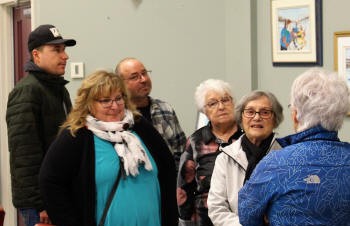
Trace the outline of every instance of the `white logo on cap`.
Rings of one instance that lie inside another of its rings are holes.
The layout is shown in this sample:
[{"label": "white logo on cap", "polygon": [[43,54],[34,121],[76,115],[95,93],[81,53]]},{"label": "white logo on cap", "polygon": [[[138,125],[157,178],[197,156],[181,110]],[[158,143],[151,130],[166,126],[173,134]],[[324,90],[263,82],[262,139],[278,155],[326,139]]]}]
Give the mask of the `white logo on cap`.
[{"label": "white logo on cap", "polygon": [[52,33],[55,38],[61,36],[57,28],[53,27],[54,28],[50,28],[51,33]]}]

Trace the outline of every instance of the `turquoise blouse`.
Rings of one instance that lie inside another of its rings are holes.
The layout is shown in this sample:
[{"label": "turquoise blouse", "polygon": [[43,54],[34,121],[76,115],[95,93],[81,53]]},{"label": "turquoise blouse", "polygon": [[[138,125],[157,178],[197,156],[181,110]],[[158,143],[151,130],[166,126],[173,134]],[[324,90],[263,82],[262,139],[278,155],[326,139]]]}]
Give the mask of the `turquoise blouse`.
[{"label": "turquoise blouse", "polygon": [[[152,164],[152,171],[147,171],[143,166],[139,167],[139,174],[135,177],[128,175],[125,179],[121,178],[116,192],[106,217],[105,226],[129,226],[144,225],[161,226],[160,193],[158,178],[158,169],[150,153],[139,137],[138,137]],[[120,167],[119,158],[112,143],[95,136],[94,135],[95,149],[95,175],[97,195],[96,206],[96,218],[97,225],[100,220],[109,194],[116,179]]]}]

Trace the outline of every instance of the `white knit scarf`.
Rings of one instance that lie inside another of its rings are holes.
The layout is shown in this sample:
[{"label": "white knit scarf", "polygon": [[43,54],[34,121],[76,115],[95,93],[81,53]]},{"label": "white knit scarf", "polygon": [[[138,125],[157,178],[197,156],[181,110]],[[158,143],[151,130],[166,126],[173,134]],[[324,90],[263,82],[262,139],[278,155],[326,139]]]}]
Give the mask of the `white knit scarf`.
[{"label": "white knit scarf", "polygon": [[152,167],[151,163],[138,138],[128,129],[132,127],[134,123],[132,111],[125,110],[125,116],[123,120],[118,122],[106,122],[100,121],[89,114],[86,119],[87,121],[86,125],[88,129],[92,131],[96,136],[105,140],[115,143],[114,147],[124,166],[124,169],[127,176],[130,174],[133,176],[139,175],[138,167],[143,164],[146,170],[151,171]]}]

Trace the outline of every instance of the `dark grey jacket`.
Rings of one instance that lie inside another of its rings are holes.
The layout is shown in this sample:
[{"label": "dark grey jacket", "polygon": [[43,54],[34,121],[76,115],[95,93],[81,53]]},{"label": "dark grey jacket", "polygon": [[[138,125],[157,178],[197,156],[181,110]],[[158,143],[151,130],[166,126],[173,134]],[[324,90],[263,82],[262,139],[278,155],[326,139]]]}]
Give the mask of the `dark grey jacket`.
[{"label": "dark grey jacket", "polygon": [[34,208],[40,211],[44,208],[40,197],[38,183],[38,176],[42,160],[49,146],[54,139],[58,131],[60,125],[64,122],[66,115],[71,110],[71,103],[68,91],[65,86],[68,82],[62,77],[48,74],[42,70],[32,62],[30,60],[25,66],[26,71],[30,73],[19,82],[11,92],[8,98],[6,119],[8,130],[8,136],[10,156],[11,179],[13,204],[17,208]]}]

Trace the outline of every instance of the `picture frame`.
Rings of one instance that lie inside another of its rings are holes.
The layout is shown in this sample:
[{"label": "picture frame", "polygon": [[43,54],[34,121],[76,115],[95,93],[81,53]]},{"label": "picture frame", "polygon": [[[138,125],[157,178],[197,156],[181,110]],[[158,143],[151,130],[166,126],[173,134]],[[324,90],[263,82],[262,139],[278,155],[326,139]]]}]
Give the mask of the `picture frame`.
[{"label": "picture frame", "polygon": [[[347,79],[350,79],[350,50],[350,31],[337,31],[339,32],[334,32],[334,71],[338,71],[339,76],[340,75],[346,76]],[[349,64],[346,64],[348,60]]]},{"label": "picture frame", "polygon": [[[338,75],[343,77],[346,79],[349,89],[350,87],[350,31],[337,31],[339,32],[334,32],[334,70],[338,72]],[[348,112],[347,116],[350,116],[350,112]]]},{"label": "picture frame", "polygon": [[322,17],[322,0],[271,0],[271,19],[272,41],[272,58],[273,66],[323,66],[323,60]]}]

